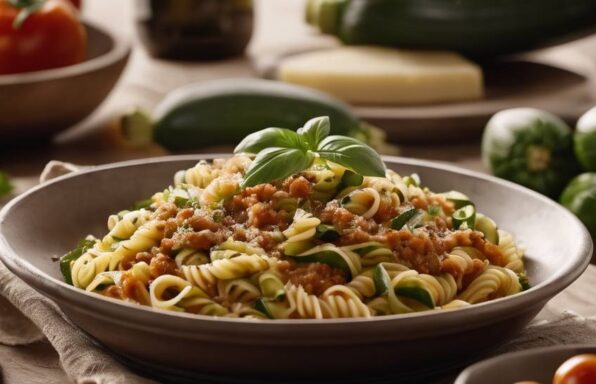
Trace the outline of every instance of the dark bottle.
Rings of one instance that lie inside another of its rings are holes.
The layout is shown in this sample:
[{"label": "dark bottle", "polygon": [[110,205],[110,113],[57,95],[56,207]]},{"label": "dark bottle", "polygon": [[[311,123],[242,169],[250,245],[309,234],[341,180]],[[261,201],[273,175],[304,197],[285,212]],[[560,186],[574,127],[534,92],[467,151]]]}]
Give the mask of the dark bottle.
[{"label": "dark bottle", "polygon": [[137,25],[141,39],[152,56],[181,60],[210,60],[242,55],[252,35],[253,21],[253,13],[252,0],[137,0]]}]

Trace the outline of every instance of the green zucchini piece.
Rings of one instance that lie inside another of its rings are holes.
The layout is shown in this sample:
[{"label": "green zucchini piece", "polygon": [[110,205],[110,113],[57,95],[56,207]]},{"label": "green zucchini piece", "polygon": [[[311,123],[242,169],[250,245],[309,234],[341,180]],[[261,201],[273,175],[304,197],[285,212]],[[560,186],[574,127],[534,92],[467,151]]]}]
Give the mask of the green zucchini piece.
[{"label": "green zucchini piece", "polygon": [[518,276],[519,282],[522,288],[522,291],[525,291],[531,288],[531,285],[529,284],[529,280],[525,273],[519,273]]},{"label": "green zucchini piece", "polygon": [[388,292],[390,285],[390,277],[385,269],[382,264],[377,264],[373,271],[373,280],[375,287],[376,295],[380,295],[380,296],[384,295]]},{"label": "green zucchini piece", "polygon": [[362,185],[362,184],[364,180],[363,176],[360,175],[350,170],[346,170],[342,176],[340,184],[341,186],[340,190],[349,187],[356,187]]},{"label": "green zucchini piece", "polygon": [[341,235],[340,233],[334,226],[325,224],[321,224],[317,226],[316,231],[315,238],[319,239],[326,242],[332,242],[338,239]]},{"label": "green zucchini piece", "polygon": [[120,122],[120,128],[123,135],[128,141],[134,145],[142,146],[150,144],[153,140],[153,124],[149,115],[145,112],[139,109],[136,109],[131,112],[122,116]]},{"label": "green zucchini piece", "polygon": [[142,200],[135,202],[132,208],[132,210],[149,209],[153,202],[152,198],[147,198],[149,199]]},{"label": "green zucchini piece", "polygon": [[298,129],[315,116],[329,116],[331,123],[331,134],[358,137],[367,137],[367,131],[362,128],[358,119],[346,104],[323,93],[303,87],[266,80],[252,79],[225,79],[187,85],[170,93],[156,109],[154,117],[154,140],[166,148],[173,150],[195,149],[203,146],[236,144],[250,134],[268,127],[281,127],[291,129]]},{"label": "green zucchini piece", "polygon": [[395,292],[398,296],[400,296],[415,300],[419,302],[425,306],[429,308],[434,308],[434,303],[432,298],[428,291],[421,287],[416,285],[405,285],[407,286],[396,287]]},{"label": "green zucchini piece", "polygon": [[359,273],[358,267],[354,260],[350,257],[349,252],[341,249],[332,244],[327,243],[313,248],[305,252],[293,257],[296,262],[317,262],[331,266],[331,267],[339,269],[345,272],[349,280],[350,280]]},{"label": "green zucchini piece", "polygon": [[496,224],[493,220],[486,216],[478,213],[477,212],[476,217],[475,225],[474,229],[481,232],[485,235],[485,239],[494,244],[499,244],[499,238],[498,229]]},{"label": "green zucchini piece", "polygon": [[278,319],[285,318],[285,313],[288,308],[282,303],[272,302],[268,300],[263,298],[259,298],[255,303],[255,309],[264,314],[270,319]]},{"label": "green zucchini piece", "polygon": [[466,228],[471,229],[475,229],[476,212],[476,208],[472,205],[467,205],[455,211],[452,215],[452,219],[453,225],[455,229]]},{"label": "green zucchini piece", "polygon": [[404,177],[403,180],[407,187],[408,186],[412,185],[418,187],[421,185],[421,180],[418,174],[414,173],[412,174]]},{"label": "green zucchini piece", "polygon": [[66,283],[71,285],[73,284],[72,279],[70,266],[71,262],[75,261],[91,248],[93,247],[96,242],[95,240],[90,240],[84,239],[79,242],[77,247],[61,257],[60,260],[60,269]]},{"label": "green zucchini piece", "polygon": [[474,204],[469,198],[469,197],[462,193],[457,191],[448,191],[450,192],[441,193],[442,196],[448,201],[452,202],[456,210],[461,208],[467,205],[474,205]]},{"label": "green zucchini piece", "polygon": [[278,276],[271,272],[267,272],[262,274],[259,278],[259,286],[262,293],[265,298],[272,300],[277,300],[285,298],[285,289],[283,283]]},{"label": "green zucchini piece", "polygon": [[0,171],[0,196],[7,194],[11,192],[13,188],[12,184],[11,184],[9,176],[4,172]]},{"label": "green zucchini piece", "polygon": [[391,228],[397,230],[398,230],[404,227],[408,222],[416,217],[420,212],[417,208],[412,208],[402,213],[393,219],[392,218],[391,224]]},{"label": "green zucchini piece", "polygon": [[[325,19],[317,16],[312,22],[319,25],[320,29],[339,37],[343,43],[353,45],[377,45],[413,49],[458,51],[470,56],[493,56],[530,50],[544,45],[555,44],[593,33],[596,16],[596,4],[591,0],[503,0],[499,1],[489,0],[456,1],[437,0],[350,0],[348,4],[320,1],[312,5],[327,8],[327,13],[333,13],[329,8],[335,6],[339,16]],[[316,10],[310,9],[310,14],[318,14]]]},{"label": "green zucchini piece", "polygon": [[313,242],[309,240],[304,241],[290,242],[285,241],[282,245],[283,252],[287,256],[296,256],[307,251],[315,246]]}]

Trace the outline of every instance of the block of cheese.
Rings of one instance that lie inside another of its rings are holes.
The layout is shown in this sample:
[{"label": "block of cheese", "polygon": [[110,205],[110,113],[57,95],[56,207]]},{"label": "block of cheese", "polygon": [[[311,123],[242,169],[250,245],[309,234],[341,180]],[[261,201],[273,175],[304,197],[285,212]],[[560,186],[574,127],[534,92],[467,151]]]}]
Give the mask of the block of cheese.
[{"label": "block of cheese", "polygon": [[383,104],[402,105],[438,103],[478,99],[483,96],[483,78],[481,68],[458,54],[450,52],[413,51],[376,47],[343,47],[321,51],[316,51],[289,57],[280,64],[278,75],[282,81],[314,88],[326,92],[353,104]]}]

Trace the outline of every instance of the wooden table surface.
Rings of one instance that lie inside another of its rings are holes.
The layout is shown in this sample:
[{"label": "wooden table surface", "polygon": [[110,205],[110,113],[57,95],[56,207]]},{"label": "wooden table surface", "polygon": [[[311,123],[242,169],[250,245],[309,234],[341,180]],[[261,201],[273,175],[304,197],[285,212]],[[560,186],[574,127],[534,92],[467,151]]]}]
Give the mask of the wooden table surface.
[{"label": "wooden table surface", "polygon": [[[82,164],[95,164],[165,154],[155,149],[135,150],[116,148],[105,139],[106,123],[123,111],[133,106],[139,106],[150,109],[170,90],[191,81],[228,77],[251,77],[256,75],[249,57],[263,55],[286,45],[288,41],[311,44],[314,36],[302,22],[301,0],[256,0],[257,21],[253,40],[249,48],[249,56],[221,62],[199,63],[185,63],[156,60],[149,57],[139,44],[135,35],[133,20],[134,12],[132,0],[86,0],[84,13],[86,18],[129,38],[134,48],[130,62],[122,79],[108,100],[88,119],[59,137],[53,145],[29,143],[13,148],[0,149],[0,169],[11,173],[18,194],[36,184],[40,172],[49,160],[55,159]],[[61,383],[66,381],[54,351],[45,342],[25,347],[9,347],[0,345],[0,364],[3,370],[4,382],[11,384],[30,383]],[[539,316],[544,319],[552,318],[563,310],[571,310],[585,316],[596,316],[596,296],[592,293],[596,283],[596,266],[590,266],[577,282],[553,299]],[[459,144],[404,146],[401,155],[449,162],[471,169],[485,171],[480,159],[480,150],[478,141]],[[573,44],[595,51],[596,39],[590,38]],[[326,39],[316,40],[316,44],[330,44]],[[203,151],[213,151],[209,148]]]}]

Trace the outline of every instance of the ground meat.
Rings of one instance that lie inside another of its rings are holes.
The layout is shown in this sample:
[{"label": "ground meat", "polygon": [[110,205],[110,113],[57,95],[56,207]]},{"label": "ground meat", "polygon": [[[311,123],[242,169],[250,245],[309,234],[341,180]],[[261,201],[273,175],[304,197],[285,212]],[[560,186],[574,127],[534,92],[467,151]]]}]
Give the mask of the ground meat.
[{"label": "ground meat", "polygon": [[259,236],[256,239],[256,240],[259,246],[269,253],[273,251],[277,248],[278,244],[278,242],[268,233],[264,232]]},{"label": "ground meat", "polygon": [[241,194],[242,197],[247,197],[251,196],[256,198],[256,201],[261,202],[271,201],[273,195],[278,189],[274,185],[270,184],[262,184],[252,187],[248,187],[243,190]]},{"label": "ground meat", "polygon": [[307,198],[311,195],[312,191],[312,183],[302,176],[296,177],[298,178],[289,179],[287,183],[284,186],[287,192],[289,192],[290,196],[303,199]]},{"label": "ground meat", "polygon": [[345,273],[341,270],[333,268],[328,265],[319,263],[311,263],[307,265],[302,265],[298,264],[295,269],[288,271],[288,277],[290,282],[295,285],[301,285],[309,294],[318,295],[322,294],[325,290],[334,285],[346,283]]},{"label": "ground meat", "polygon": [[151,259],[149,266],[151,277],[154,279],[162,275],[168,274],[173,275],[178,275],[179,273],[177,266],[174,260],[169,257],[161,253]]},{"label": "ground meat", "polygon": [[214,245],[225,241],[226,237],[223,232],[213,232],[208,230],[204,230],[199,232],[183,232],[174,234],[173,239],[175,244],[174,249],[190,248],[194,249],[207,250]]},{"label": "ground meat", "polygon": [[152,253],[148,252],[140,252],[136,254],[135,259],[136,262],[146,262],[148,265],[151,261],[151,260],[154,256]]},{"label": "ground meat", "polygon": [[122,300],[124,297],[121,288],[115,285],[111,285],[99,292],[101,294],[105,296],[113,298]]},{"label": "ground meat", "polygon": [[129,272],[127,272],[122,275],[121,283],[122,287],[121,291],[123,297],[131,299],[139,303],[146,305],[150,305],[149,299],[147,294],[147,290],[143,283],[136,278]]},{"label": "ground meat", "polygon": [[281,227],[282,231],[286,227],[289,220],[288,214],[284,211],[277,211],[273,209],[271,203],[265,203],[259,202],[249,208],[249,225],[262,229],[273,226]]},{"label": "ground meat", "polygon": [[441,272],[447,273],[453,276],[456,281],[461,282],[458,287],[459,289],[463,289],[480,273],[485,269],[485,265],[483,261],[478,259],[473,259],[470,268],[467,270],[461,272],[460,267],[453,259],[445,258],[441,263]]},{"label": "ground meat", "polygon": [[340,231],[342,232],[351,229],[359,229],[370,234],[374,234],[378,231],[379,225],[373,220],[368,220],[360,216],[355,214],[340,206],[337,200],[333,200],[328,203],[327,204],[320,214],[320,218],[323,223],[330,224]]},{"label": "ground meat", "polygon": [[436,274],[440,271],[441,266],[440,261],[440,255],[444,254],[444,248],[442,239],[431,232],[419,231],[413,232],[407,229],[400,230],[388,230],[384,235],[373,237],[374,240],[389,244],[391,248],[395,250],[398,260],[421,273]]},{"label": "ground meat", "polygon": [[155,212],[155,218],[159,220],[166,220],[175,216],[177,212],[178,209],[175,204],[171,203],[164,203],[159,206]]},{"label": "ground meat", "polygon": [[164,254],[167,255],[171,255],[172,250],[175,244],[173,240],[168,238],[161,239],[159,251]]},{"label": "ground meat", "polygon": [[507,261],[505,257],[496,245],[489,242],[484,238],[484,234],[478,231],[466,230],[462,231],[458,231],[452,232],[444,238],[445,248],[449,251],[458,246],[470,246],[480,251],[488,259],[490,263],[502,267],[506,265]]},{"label": "ground meat", "polygon": [[390,197],[384,194],[381,199],[379,207],[377,211],[374,216],[375,221],[379,223],[383,223],[397,216],[399,210],[395,207],[394,203]]},{"label": "ground meat", "polygon": [[213,221],[212,217],[211,217],[204,213],[200,212],[188,219],[188,224],[196,231],[209,230],[215,232],[222,228],[222,225]]}]

